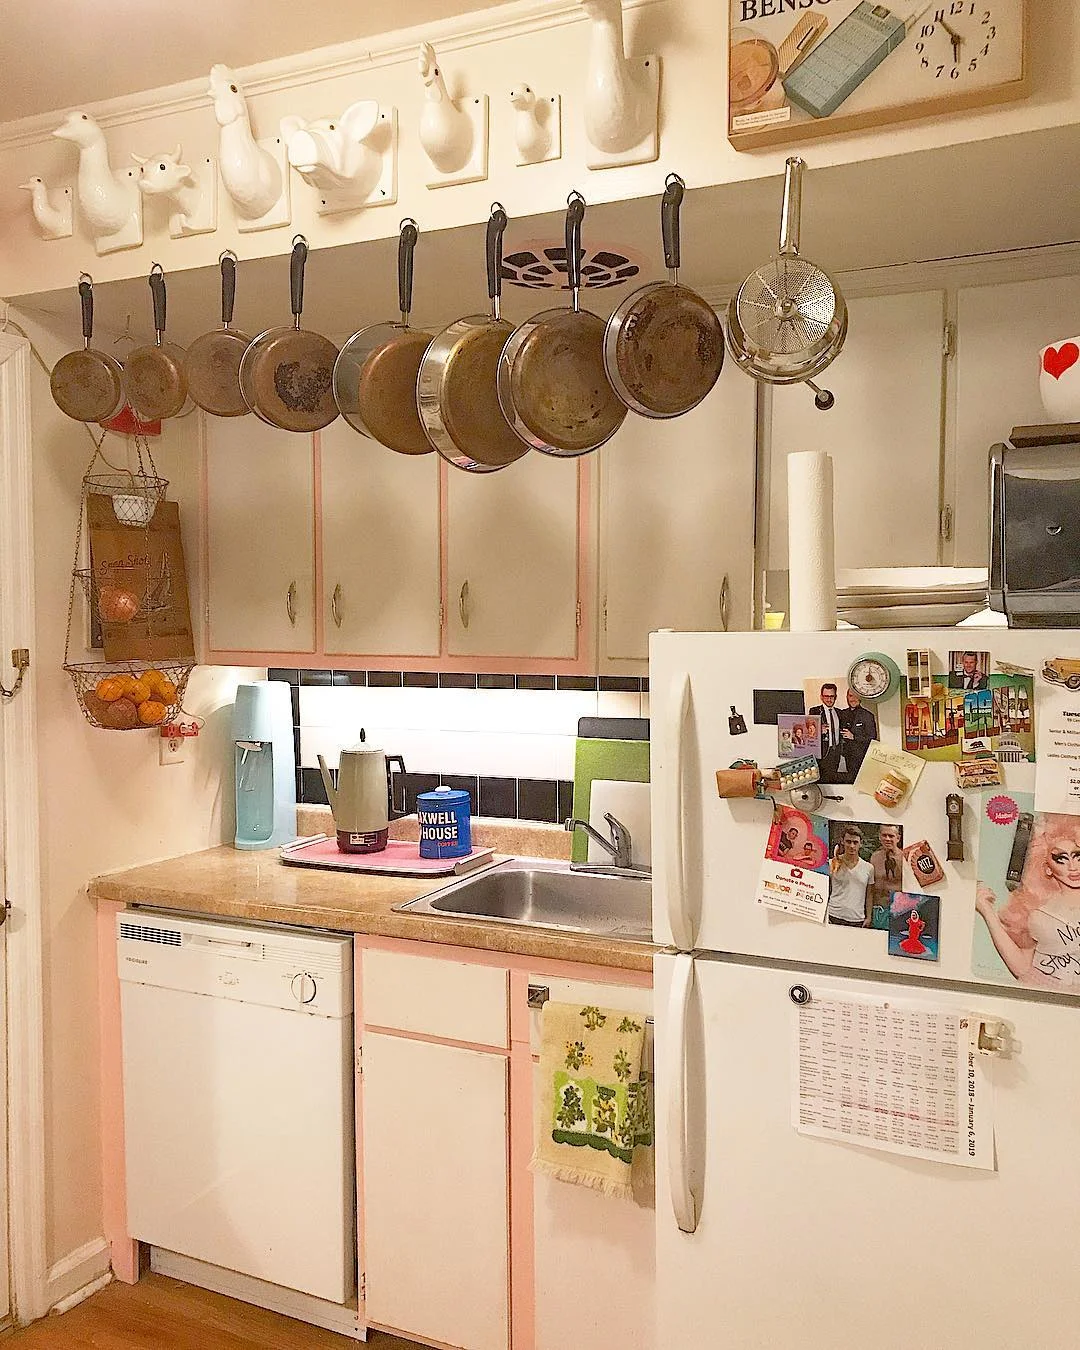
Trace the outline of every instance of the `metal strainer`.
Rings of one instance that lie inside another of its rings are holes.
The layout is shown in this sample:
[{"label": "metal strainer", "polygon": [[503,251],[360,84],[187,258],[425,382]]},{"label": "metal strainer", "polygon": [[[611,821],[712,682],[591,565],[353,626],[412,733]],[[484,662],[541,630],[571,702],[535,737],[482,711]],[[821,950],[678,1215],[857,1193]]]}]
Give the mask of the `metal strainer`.
[{"label": "metal strainer", "polygon": [[728,308],[728,347],[740,368],[757,380],[773,384],[807,383],[814,391],[816,407],[823,410],[833,407],[834,395],[812,382],[841,351],[847,334],[848,314],[845,301],[829,274],[799,255],[799,240],[803,159],[794,156],[787,160],[778,256],[746,277]]}]

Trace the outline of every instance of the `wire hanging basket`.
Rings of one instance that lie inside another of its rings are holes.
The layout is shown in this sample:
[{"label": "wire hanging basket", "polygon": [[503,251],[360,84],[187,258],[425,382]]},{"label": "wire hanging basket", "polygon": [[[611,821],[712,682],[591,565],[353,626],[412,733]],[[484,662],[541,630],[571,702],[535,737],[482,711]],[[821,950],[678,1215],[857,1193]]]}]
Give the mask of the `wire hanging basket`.
[{"label": "wire hanging basket", "polygon": [[155,666],[142,662],[97,662],[93,663],[65,663],[64,668],[71,677],[81,711],[91,726],[112,730],[136,730],[160,726],[180,714],[186,686],[194,664],[186,662],[161,662]]},{"label": "wire hanging basket", "polygon": [[144,472],[140,467],[139,471],[87,475],[85,482],[87,495],[106,495],[112,499],[112,507],[118,523],[137,527],[149,525],[159,502],[164,501],[168,486],[168,479]]}]

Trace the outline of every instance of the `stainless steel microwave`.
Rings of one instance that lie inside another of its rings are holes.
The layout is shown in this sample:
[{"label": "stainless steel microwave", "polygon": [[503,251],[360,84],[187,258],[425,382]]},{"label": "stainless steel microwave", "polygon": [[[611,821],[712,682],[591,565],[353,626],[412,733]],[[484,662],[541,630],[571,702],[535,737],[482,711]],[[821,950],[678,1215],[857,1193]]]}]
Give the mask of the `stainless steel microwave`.
[{"label": "stainless steel microwave", "polygon": [[989,608],[1005,614],[1011,627],[1080,627],[1080,424],[1014,428],[1009,442],[994,445],[990,452],[990,529]]}]

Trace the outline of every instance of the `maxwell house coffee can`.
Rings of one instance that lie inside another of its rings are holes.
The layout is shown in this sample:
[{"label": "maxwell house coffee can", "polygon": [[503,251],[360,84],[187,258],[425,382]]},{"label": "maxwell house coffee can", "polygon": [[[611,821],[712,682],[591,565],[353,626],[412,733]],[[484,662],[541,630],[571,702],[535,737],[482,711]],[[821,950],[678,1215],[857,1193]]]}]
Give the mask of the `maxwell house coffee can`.
[{"label": "maxwell house coffee can", "polygon": [[432,791],[417,795],[417,808],[420,831],[420,856],[424,858],[454,858],[466,856],[471,852],[471,821],[469,796],[468,791],[441,786]]}]

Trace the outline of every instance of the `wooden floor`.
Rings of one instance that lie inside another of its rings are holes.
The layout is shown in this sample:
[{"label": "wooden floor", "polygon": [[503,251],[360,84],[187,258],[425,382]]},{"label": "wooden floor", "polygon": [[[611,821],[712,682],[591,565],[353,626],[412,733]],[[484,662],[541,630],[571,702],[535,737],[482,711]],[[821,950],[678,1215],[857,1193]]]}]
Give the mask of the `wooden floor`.
[{"label": "wooden floor", "polygon": [[[133,1287],[114,1282],[65,1315],[48,1317],[28,1328],[0,1338],[3,1350],[238,1350],[341,1350],[361,1343],[183,1283],[158,1274],[148,1273]],[[367,1344],[373,1350],[422,1350],[412,1343],[372,1331]]]}]

